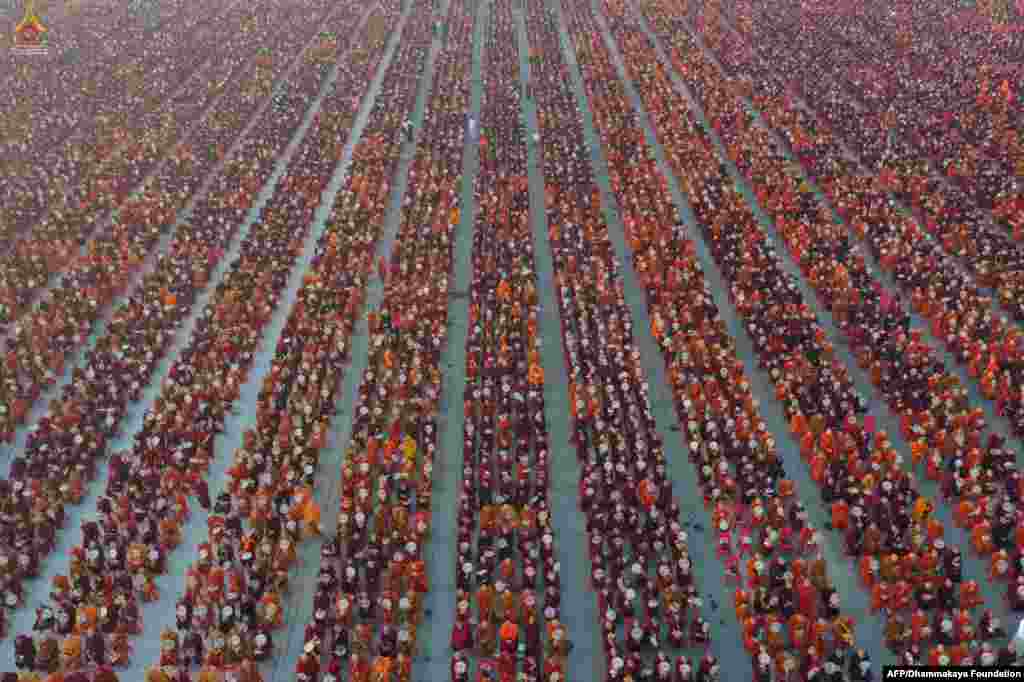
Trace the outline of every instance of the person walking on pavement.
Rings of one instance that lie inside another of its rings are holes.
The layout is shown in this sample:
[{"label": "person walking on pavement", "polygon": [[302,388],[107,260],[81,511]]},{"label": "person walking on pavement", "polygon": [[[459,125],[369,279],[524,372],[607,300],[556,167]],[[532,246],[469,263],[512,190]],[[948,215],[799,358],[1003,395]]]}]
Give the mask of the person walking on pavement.
[{"label": "person walking on pavement", "polygon": [[1019,623],[1016,632],[1012,641],[1012,649],[1018,664],[1024,661],[1024,618],[1022,618]]},{"label": "person walking on pavement", "polygon": [[211,501],[208,484],[206,480],[199,476],[194,476],[192,479],[193,487],[199,503],[200,507],[208,511],[211,509]]}]

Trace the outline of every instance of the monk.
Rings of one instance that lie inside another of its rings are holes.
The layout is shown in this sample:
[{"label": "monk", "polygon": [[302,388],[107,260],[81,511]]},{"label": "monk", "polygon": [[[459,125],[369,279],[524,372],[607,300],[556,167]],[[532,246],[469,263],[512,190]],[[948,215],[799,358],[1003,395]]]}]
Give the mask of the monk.
[{"label": "monk", "polygon": [[518,643],[519,633],[519,629],[517,624],[511,620],[506,620],[502,625],[499,631],[499,636],[501,640],[501,649],[502,653],[509,654],[515,653]]},{"label": "monk", "polygon": [[833,502],[831,510],[832,521],[832,525],[837,531],[844,532],[849,528],[849,505],[843,500],[838,500]]}]

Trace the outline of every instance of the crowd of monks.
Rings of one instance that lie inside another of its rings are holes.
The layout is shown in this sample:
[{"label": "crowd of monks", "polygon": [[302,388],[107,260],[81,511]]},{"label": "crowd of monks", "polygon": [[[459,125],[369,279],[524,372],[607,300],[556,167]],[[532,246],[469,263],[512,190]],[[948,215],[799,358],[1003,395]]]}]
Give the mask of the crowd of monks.
[{"label": "crowd of monks", "polygon": [[[484,81],[479,142],[480,158],[475,189],[478,201],[473,237],[469,332],[467,347],[462,486],[459,499],[458,524],[456,618],[452,633],[453,681],[557,682],[575,677],[566,659],[570,643],[561,615],[561,571],[549,497],[550,455],[544,396],[545,373],[540,361],[538,283],[529,211],[526,140],[522,125],[519,29],[510,0],[501,0],[489,6],[483,44]],[[470,143],[477,142],[475,132],[470,130]]]},{"label": "crowd of monks", "polygon": [[[159,580],[196,503],[207,510],[209,541],[200,546],[175,613],[179,631],[164,632],[161,659],[148,674],[155,679],[259,679],[255,663],[271,656],[270,631],[281,625],[281,601],[298,542],[319,528],[318,509],[311,495],[317,450],[325,443],[327,421],[323,417],[347,351],[346,328],[353,325],[360,296],[354,282],[332,282],[332,301],[320,303],[324,283],[311,283],[284,336],[304,338],[315,320],[301,318],[304,304],[335,321],[314,326],[329,337],[284,358],[266,383],[257,428],[248,433],[229,476],[239,485],[211,500],[206,480],[216,438],[239,395],[259,343],[301,249],[303,234],[294,225],[308,226],[339,155],[321,155],[339,144],[338,130],[329,125],[333,108],[355,115],[351,91],[367,88],[375,64],[365,63],[339,74],[339,84],[350,88],[329,99],[272,200],[241,245],[240,254],[200,317],[129,450],[110,454],[108,486],[98,502],[98,518],[82,521],[82,542],[70,552],[70,569],[54,578],[49,603],[38,609],[33,632],[15,633],[16,664],[26,679],[79,679],[82,674],[108,680],[107,667],[129,663],[132,638],[143,630],[139,604],[160,599]],[[305,113],[301,99],[262,118],[224,162],[212,192],[202,197],[137,291],[113,312],[113,319],[63,393],[28,436],[26,454],[13,460],[7,514],[20,524],[10,559],[28,576],[61,527],[65,505],[80,502],[121,416],[155,375],[158,363],[222,256]],[[330,69],[321,66],[299,71],[292,84],[311,102]],[[121,207],[120,221],[153,225],[146,196]],[[241,124],[258,100],[242,93],[233,104]],[[336,20],[356,23],[363,10],[350,5],[337,10]],[[230,141],[242,125],[205,133]],[[290,402],[281,397],[283,387],[303,387]],[[160,177],[173,185],[173,163],[160,169]],[[35,561],[20,538],[37,539]],[[363,191],[360,200],[384,199]],[[390,5],[392,21],[400,10]]]},{"label": "crowd of monks", "polygon": [[[879,608],[890,599],[886,614],[889,645],[913,661],[998,663],[1012,658],[999,617],[1006,604],[985,604],[976,581],[962,578],[960,552],[946,541],[946,530],[933,514],[935,504],[951,505],[958,524],[969,531],[972,550],[990,560],[989,580],[1006,582],[1009,607],[1015,608],[1020,561],[1015,542],[1024,529],[1018,509],[1021,489],[1013,452],[999,434],[987,432],[983,409],[971,403],[960,379],[948,373],[920,330],[910,330],[910,310],[873,275],[868,260],[874,255],[915,296],[930,278],[934,295],[962,286],[962,297],[975,309],[987,303],[936,246],[929,247],[930,259],[884,259],[902,244],[920,244],[924,230],[912,231],[913,219],[899,216],[883,184],[856,176],[836,143],[807,111],[794,110],[772,64],[757,61],[742,46],[718,5],[686,6],[681,3],[649,2],[641,10],[668,51],[670,61],[706,114],[715,137],[774,222],[787,253],[778,256],[747,207],[729,217],[732,225],[742,224],[759,241],[715,231],[721,201],[735,204],[744,201],[736,191],[717,196],[693,172],[693,158],[673,158],[672,137],[680,128],[657,130],[708,234],[712,256],[720,265],[765,366],[770,369],[794,437],[831,512],[833,529],[843,532],[847,553],[860,558],[864,585]],[[778,266],[782,257],[791,258],[834,321],[901,429],[897,437],[909,446],[911,460],[905,463],[888,435],[856,416],[866,401],[839,387],[848,382],[845,369],[832,366],[833,349],[819,327],[803,331],[782,319],[763,325],[756,318],[781,312],[778,302],[799,305],[800,293]],[[947,348],[970,339],[971,328],[1004,330],[1015,350],[1017,333],[1010,323],[979,311],[957,335],[932,332]],[[664,110],[656,95],[661,74],[646,77],[641,92],[650,112]],[[810,177],[827,176],[822,197],[813,193],[801,168],[810,158],[818,161]],[[916,479],[922,474],[940,486],[942,500],[932,501],[921,494]],[[678,30],[680,18],[697,14],[701,35]],[[782,136],[777,138],[754,120],[754,107]],[[638,43],[646,40],[636,23],[628,35]],[[714,149],[708,168],[724,159]],[[627,26],[634,22],[610,3]],[[707,55],[721,55],[728,71]],[[707,131],[695,131],[697,140],[707,140]],[[921,311],[911,294],[911,311]],[[748,268],[752,255],[759,271]],[[891,231],[903,221],[905,232]]]},{"label": "crowd of monks", "polygon": [[[360,378],[352,430],[348,442],[340,445],[340,502],[337,511],[337,534],[322,549],[311,616],[305,627],[302,653],[295,667],[296,680],[371,682],[409,682],[428,622],[424,617],[426,594],[431,587],[428,569],[435,468],[454,465],[442,454],[440,441],[441,355],[447,340],[447,316],[453,240],[458,223],[464,113],[468,105],[472,10],[465,2],[451,2],[445,16],[440,3],[415,3],[364,130],[381,136],[381,148],[355,150],[359,174],[350,182],[386,188],[403,155],[413,153],[400,215],[389,217],[385,191],[380,202],[365,206],[345,199],[335,206],[327,224],[369,231],[374,249],[387,230],[387,219],[400,222],[388,248],[369,271],[384,286],[380,304],[367,311],[369,340],[366,370]],[[429,62],[425,62],[438,20],[450,27],[450,38]],[[418,91],[430,84],[418,137],[413,122]]]},{"label": "crowd of monks", "polygon": [[[238,151],[221,166],[210,193],[195,205],[189,220],[179,226],[166,249],[111,314],[111,321],[48,407],[37,403],[61,378],[67,360],[83,344],[114,298],[128,293],[128,286],[159,238],[175,225],[175,215],[217,161],[213,154],[200,162],[177,126],[160,127],[164,147],[144,137],[121,147],[83,183],[94,183],[93,197],[61,207],[16,239],[5,257],[11,259],[12,277],[20,257],[50,269],[25,274],[31,286],[16,287],[27,295],[40,292],[49,276],[66,266],[64,277],[35,307],[7,305],[12,323],[2,370],[3,403],[0,416],[4,438],[10,442],[33,408],[47,410],[26,436],[24,450],[12,457],[9,479],[0,482],[5,542],[3,580],[6,609],[23,608],[22,580],[37,575],[42,561],[52,551],[70,505],[80,504],[131,403],[140,399],[174,337],[241,224],[259,186],[271,175],[275,153],[302,119],[295,107],[266,122],[262,134],[248,136]],[[237,366],[201,390],[176,389],[192,407],[178,415],[159,407],[146,420],[151,427],[159,420],[191,428],[174,460],[183,471],[184,487],[169,479],[160,486],[175,486],[164,509],[150,509],[150,502],[133,509],[133,500],[158,483],[158,479],[133,469],[133,463],[117,455],[110,458],[112,494],[101,500],[100,512],[141,526],[119,535],[112,526],[89,521],[83,544],[70,556],[71,570],[53,583],[54,604],[42,610],[38,646],[28,634],[18,632],[21,663],[32,668],[38,652],[42,670],[61,666],[59,638],[43,638],[50,615],[72,634],[77,606],[87,607],[88,632],[75,632],[68,644],[68,667],[75,667],[76,651],[85,648],[81,635],[90,634],[96,662],[124,663],[129,648],[124,637],[138,628],[138,601],[156,596],[153,574],[160,572],[166,550],[176,543],[177,527],[187,514],[186,494],[208,456],[221,406],[197,413],[201,396],[232,400],[244,378]],[[182,124],[212,105],[207,115],[191,127],[190,143],[229,145],[258,107],[259,99],[229,90],[221,101],[212,87],[193,91],[188,102],[172,102]],[[208,61],[209,70],[196,72],[192,77],[225,77],[245,67],[244,42],[222,44],[229,52]],[[64,220],[83,230],[101,220],[104,208],[117,207],[97,238],[86,241],[88,231],[69,239]],[[194,375],[193,365],[210,362],[215,347],[209,346],[171,373],[176,380]],[[247,304],[257,316],[268,314],[266,302],[259,295]],[[104,565],[108,558],[126,569],[120,583]],[[146,187],[129,195],[131,181],[153,173]],[[90,591],[89,573],[110,585],[108,591]],[[316,75],[303,75],[306,87],[320,85]],[[337,16],[355,22],[358,7]],[[216,352],[234,352],[235,342],[227,341]],[[208,326],[209,335],[225,333],[218,324]],[[284,69],[261,74],[263,81]],[[273,40],[269,24],[262,29]]]},{"label": "crowd of monks", "polygon": [[[1002,34],[980,27],[943,33],[943,38],[956,44],[956,49],[942,49],[942,43],[922,39],[919,44],[929,55],[922,60],[936,66],[921,77],[920,61],[878,56],[892,68],[873,70],[872,82],[884,85],[884,93],[855,104],[851,89],[843,89],[842,69],[861,57],[831,48],[832,39],[813,29],[794,37],[781,31],[765,41],[753,28],[774,26],[769,15],[762,21],[736,21],[745,32],[722,31],[717,52],[732,74],[755,80],[759,110],[776,126],[837,209],[869,244],[881,267],[892,273],[916,312],[927,321],[934,336],[981,384],[982,391],[1012,423],[1016,436],[1024,432],[1024,399],[1021,394],[1024,346],[1017,323],[1022,318],[1021,276],[1024,266],[1018,247],[1024,227],[1024,188],[1019,181],[1024,165],[1019,127],[1012,122],[1021,105],[1008,80],[997,88],[999,56],[1020,42],[1020,33]],[[914,4],[920,35],[937,36],[945,16],[925,3]],[[794,40],[822,55],[813,69],[792,55]],[[859,19],[876,31],[892,30],[878,25],[869,12]],[[816,118],[797,105],[798,95],[819,113]],[[845,152],[852,152],[864,166],[856,165]],[[782,73],[794,74],[791,82],[780,77]],[[875,48],[891,49],[883,39]],[[759,52],[746,47],[756,42]],[[891,199],[903,202],[898,210]]]},{"label": "crowd of monks", "polygon": [[[853,645],[853,619],[843,612],[835,586],[826,570],[819,531],[809,523],[807,511],[795,498],[793,483],[787,477],[774,438],[769,435],[734,344],[726,329],[696,255],[695,242],[672,204],[666,180],[646,147],[643,131],[632,114],[627,91],[619,84],[613,56],[600,38],[599,19],[583,8],[569,24],[570,36],[575,39],[598,135],[604,144],[612,188],[616,190],[630,253],[651,312],[651,333],[663,354],[671,378],[677,414],[686,426],[686,444],[712,518],[717,550],[737,584],[734,604],[756,680],[800,674],[810,679],[868,679],[871,661]],[[607,5],[604,14],[627,71],[642,94],[669,154],[705,146],[674,134],[667,121],[686,108],[661,73],[640,66],[648,46],[628,18],[628,10],[620,5]],[[711,153],[705,148],[690,180],[710,207],[724,198],[704,159]],[[779,322],[796,339],[815,338],[808,324],[808,311],[792,308]],[[817,402],[837,410],[859,404],[848,384],[840,382]],[[769,289],[767,273],[760,281],[752,268],[745,286]],[[714,214],[704,214],[715,225]]]},{"label": "crowd of monks", "polygon": [[[893,27],[871,3],[832,22],[790,22],[770,3],[604,0],[596,3],[524,4],[531,77],[521,88],[518,18],[509,0],[497,0],[485,13],[483,111],[466,138],[479,147],[457,536],[451,681],[560,682],[573,676],[561,610],[561,573],[548,495],[550,457],[538,337],[539,287],[554,287],[569,378],[569,408],[600,644],[607,682],[711,682],[721,677],[711,613],[689,545],[693,531],[671,489],[669,452],[686,450],[712,523],[710,540],[725,565],[754,681],[865,682],[875,674],[823,558],[823,532],[838,533],[891,648],[906,663],[996,665],[1014,661],[1000,615],[1024,608],[1024,481],[1006,439],[986,422],[986,406],[1018,437],[1024,432],[1024,278],[1024,191],[1016,83],[991,65],[1020,48],[1018,34],[948,29],[950,15],[919,2]],[[221,7],[219,21],[240,29],[199,39],[180,55],[164,40],[142,62],[154,93],[188,92],[157,107],[130,86],[123,97],[95,98],[88,78],[56,95],[83,67],[67,64],[29,98],[54,112],[31,137],[0,142],[21,158],[55,149],[48,172],[4,186],[0,262],[0,321],[9,337],[0,372],[0,437],[11,444],[33,410],[44,410],[0,486],[0,614],[25,606],[24,592],[108,457],[106,488],[30,630],[15,635],[15,667],[1,682],[115,682],[143,629],[140,605],[161,600],[160,579],[200,505],[207,525],[146,682],[257,682],[274,657],[304,544],[322,541],[312,614],[288,613],[307,622],[295,676],[303,682],[410,682],[429,578],[426,568],[448,303],[459,202],[475,7],[452,1],[443,19],[431,2],[414,3],[341,192],[288,316],[250,428],[234,451],[224,491],[209,492],[214,445],[237,401],[342,150],[389,35],[352,33],[352,52],[283,177],[203,311],[128,450],[108,452],[132,403],[141,399],[330,70],[321,43],[302,55],[319,16],[355,28],[365,8],[310,0],[302,13],[273,2]],[[630,264],[646,298],[651,335],[670,378],[680,442],[666,445],[657,431],[616,250],[596,179],[596,159],[604,158]],[[358,315],[367,312],[370,351],[350,440],[343,448],[337,532],[325,534],[314,489]],[[536,101],[552,283],[538,282],[529,211],[523,99]],[[746,334],[790,428],[785,444],[770,433],[732,333]],[[900,433],[879,430],[815,310],[827,312]],[[403,144],[417,145],[394,248],[378,260],[390,192]],[[409,124],[437,20],[446,27],[421,132]],[[831,522],[816,529],[786,470],[806,466]],[[48,407],[39,406],[116,298],[110,322]],[[947,504],[970,546],[954,547],[935,507]],[[689,228],[671,198],[670,179],[689,197],[699,228]],[[631,100],[642,103],[670,177],[655,158]],[[300,59],[287,96],[266,104],[293,57]],[[733,165],[777,235],[776,243],[727,168]],[[385,25],[397,26],[402,7],[390,0],[373,11]],[[964,575],[963,551],[985,558],[987,576]],[[362,310],[373,277],[385,288],[379,308]],[[586,143],[580,105],[589,106],[599,149]],[[1005,604],[988,603],[980,579],[1005,588]],[[734,305],[742,324],[729,330],[718,305]],[[851,96],[861,73],[885,76]],[[201,188],[207,189],[180,226],[176,218]],[[563,59],[562,21],[578,66]],[[945,367],[944,353],[965,369],[966,382]],[[579,68],[584,102],[567,86]],[[676,78],[708,117],[699,121]],[[173,230],[169,245],[147,266],[155,246]]]}]

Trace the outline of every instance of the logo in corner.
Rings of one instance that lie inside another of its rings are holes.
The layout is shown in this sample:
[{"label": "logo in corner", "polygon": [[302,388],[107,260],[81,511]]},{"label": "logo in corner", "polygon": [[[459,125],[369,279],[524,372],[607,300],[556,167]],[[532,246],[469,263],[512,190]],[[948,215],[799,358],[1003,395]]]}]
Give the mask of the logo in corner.
[{"label": "logo in corner", "polygon": [[47,34],[48,30],[36,13],[34,7],[34,0],[27,0],[25,7],[25,12],[24,16],[14,29],[14,39],[12,51],[18,55],[33,56],[49,55]]}]

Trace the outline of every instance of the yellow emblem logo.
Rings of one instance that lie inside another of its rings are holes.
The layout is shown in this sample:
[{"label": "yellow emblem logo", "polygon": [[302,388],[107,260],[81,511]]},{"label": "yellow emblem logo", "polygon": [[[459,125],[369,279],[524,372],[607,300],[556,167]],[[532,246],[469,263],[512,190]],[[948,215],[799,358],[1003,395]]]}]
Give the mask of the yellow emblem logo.
[{"label": "yellow emblem logo", "polygon": [[24,55],[48,55],[48,43],[47,36],[48,30],[36,13],[34,7],[34,0],[27,0],[23,19],[18,23],[14,30],[14,36],[13,49],[16,53]]}]

